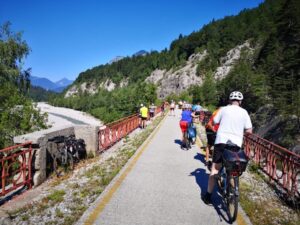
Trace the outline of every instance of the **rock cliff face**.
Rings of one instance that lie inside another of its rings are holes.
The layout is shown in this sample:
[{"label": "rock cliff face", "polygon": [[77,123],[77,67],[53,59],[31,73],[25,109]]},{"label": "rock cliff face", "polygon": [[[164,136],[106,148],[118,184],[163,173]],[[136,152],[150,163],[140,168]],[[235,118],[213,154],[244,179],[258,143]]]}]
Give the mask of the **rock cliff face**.
[{"label": "rock cliff face", "polygon": [[291,115],[287,118],[280,116],[278,112],[274,109],[272,105],[266,105],[259,108],[257,112],[253,115],[251,115],[252,120],[255,133],[264,138],[270,141],[278,144],[282,146],[287,146],[288,149],[300,155],[300,134],[299,119],[295,116]]},{"label": "rock cliff face", "polygon": [[80,92],[83,93],[87,93],[91,95],[97,93],[99,88],[105,89],[109,91],[115,90],[116,84],[114,83],[109,79],[105,80],[107,81],[101,82],[99,86],[97,86],[95,82],[89,83],[85,82],[80,85],[79,87],[75,85],[72,86],[66,93],[64,97],[66,98],[79,94]]},{"label": "rock cliff face", "polygon": [[83,82],[79,87],[75,85],[72,86],[66,93],[64,97],[66,98],[79,94],[79,92],[86,93],[87,93],[91,95],[95,94],[97,92],[97,88],[95,83],[89,83]]},{"label": "rock cliff face", "polygon": [[[186,63],[186,65],[179,69],[175,70],[172,69],[168,71],[164,70],[154,70],[151,74],[146,80],[146,82],[150,82],[158,85],[158,98],[164,98],[170,94],[174,93],[178,94],[187,89],[193,85],[201,85],[204,80],[196,75],[196,71],[198,63],[208,56],[207,51],[203,51],[205,52],[191,55]],[[239,45],[227,52],[226,56],[225,56],[220,59],[221,65],[215,70],[214,75],[215,79],[221,80],[227,76],[234,67],[234,66],[238,61],[240,59],[242,50],[253,51],[250,47],[250,43],[248,41],[243,44]]]},{"label": "rock cliff face", "polygon": [[109,91],[111,91],[115,89],[116,85],[117,84],[113,83],[110,79],[108,79],[104,82],[101,82],[99,86],[100,88],[105,89]]},{"label": "rock cliff face", "polygon": [[232,69],[239,59],[240,59],[242,50],[247,49],[245,50],[252,51],[254,50],[250,48],[250,44],[247,40],[244,44],[236,46],[236,47],[227,52],[226,56],[221,58],[220,60],[221,64],[216,70],[214,74],[215,79],[220,80],[226,77]]},{"label": "rock cliff face", "polygon": [[197,64],[207,56],[207,51],[202,52],[204,53],[192,54],[186,63],[186,65],[181,68],[176,70],[172,69],[168,71],[164,70],[154,70],[151,74],[145,81],[153,83],[158,85],[158,98],[164,98],[172,93],[179,93],[187,89],[191,86],[196,84],[201,85],[203,81],[202,78],[196,75]]}]

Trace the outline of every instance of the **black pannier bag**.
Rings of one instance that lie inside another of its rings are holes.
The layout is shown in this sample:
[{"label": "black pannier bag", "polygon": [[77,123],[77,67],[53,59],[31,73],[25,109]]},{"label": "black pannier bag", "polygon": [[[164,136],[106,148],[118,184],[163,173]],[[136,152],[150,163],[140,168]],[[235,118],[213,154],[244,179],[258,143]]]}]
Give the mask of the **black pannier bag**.
[{"label": "black pannier bag", "polygon": [[226,169],[227,171],[232,172],[236,172],[240,175],[245,171],[249,160],[243,149],[239,148],[238,146],[226,145],[226,146],[223,153],[223,165]]},{"label": "black pannier bag", "polygon": [[85,141],[82,139],[77,139],[76,146],[79,156],[80,159],[83,159],[87,157],[86,146]]}]

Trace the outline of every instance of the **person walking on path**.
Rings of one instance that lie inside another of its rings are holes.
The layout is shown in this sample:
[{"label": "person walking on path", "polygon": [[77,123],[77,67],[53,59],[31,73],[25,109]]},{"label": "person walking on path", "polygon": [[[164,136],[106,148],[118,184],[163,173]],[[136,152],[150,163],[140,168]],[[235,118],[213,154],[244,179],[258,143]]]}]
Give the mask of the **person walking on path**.
[{"label": "person walking on path", "polygon": [[210,151],[211,153],[211,148],[213,147],[216,137],[216,133],[219,127],[219,124],[213,124],[213,120],[216,115],[220,109],[220,108],[216,110],[215,110],[211,116],[206,126],[205,125],[207,138],[206,154],[206,158],[205,156],[206,161],[206,165],[207,165],[209,169],[211,166],[211,161],[209,161]]},{"label": "person walking on path", "polygon": [[143,130],[146,126],[146,121],[148,117],[148,108],[142,104],[141,105],[140,111],[141,119],[141,127]]},{"label": "person walking on path", "polygon": [[156,106],[152,103],[149,107],[150,117],[150,118],[152,122],[155,112]]},{"label": "person walking on path", "polygon": [[176,116],[175,115],[175,110],[174,112],[175,108],[175,103],[172,99],[170,106],[170,115]]},{"label": "person walking on path", "polygon": [[161,116],[164,116],[165,114],[165,109],[167,104],[165,103],[167,102],[163,102],[161,106]]},{"label": "person walking on path", "polygon": [[230,105],[221,108],[214,118],[213,121],[214,125],[220,123],[216,138],[214,146],[212,161],[213,162],[211,172],[209,177],[208,184],[207,192],[202,196],[202,200],[207,204],[211,204],[211,197],[215,183],[215,175],[217,175],[221,167],[222,161],[222,155],[227,142],[230,141],[240,147],[242,146],[243,139],[244,133],[252,133],[252,125],[250,117],[247,111],[241,107],[243,96],[241,92],[235,91],[229,95]]}]

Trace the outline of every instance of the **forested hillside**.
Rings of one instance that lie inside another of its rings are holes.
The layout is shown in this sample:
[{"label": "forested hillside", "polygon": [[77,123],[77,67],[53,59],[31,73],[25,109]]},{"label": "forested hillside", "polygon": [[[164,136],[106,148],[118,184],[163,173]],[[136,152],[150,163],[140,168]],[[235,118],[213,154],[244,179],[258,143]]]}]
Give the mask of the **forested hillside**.
[{"label": "forested hillside", "polygon": [[[300,76],[299,72],[300,58],[300,0],[267,0],[256,9],[244,10],[235,16],[228,16],[220,20],[213,20],[201,29],[186,36],[181,35],[171,43],[169,48],[160,52],[152,51],[145,56],[127,57],[112,64],[100,65],[81,73],[73,86],[79,86],[85,83],[85,88],[93,87],[93,93],[86,91],[79,91],[67,98],[62,95],[58,98],[52,99],[52,103],[78,109],[89,112],[98,117],[105,122],[111,121],[135,112],[140,103],[148,104],[153,101],[158,102],[156,91],[158,86],[144,81],[155,70],[175,70],[185,65],[191,54],[207,52],[207,56],[197,65],[197,75],[203,79],[203,83],[196,83],[186,91],[172,95],[168,98],[200,100],[203,105],[213,108],[227,103],[228,94],[233,90],[240,90],[245,95],[244,107],[252,113],[256,112],[261,106],[270,105],[271,111],[277,116],[294,116],[293,125],[284,123],[282,132],[288,133],[289,137],[279,142],[288,147],[294,145],[299,133],[300,99]],[[251,54],[243,50],[238,62],[226,77],[216,80],[213,74],[217,67],[221,65],[221,60],[229,50],[248,41],[252,50]],[[103,83],[113,83],[115,88],[109,91],[103,88]],[[254,122],[259,124],[260,120]]]},{"label": "forested hillside", "polygon": [[29,77],[30,75],[30,69],[24,70],[21,66],[24,59],[29,52],[29,48],[24,40],[23,41],[20,33],[13,33],[10,29],[9,22],[0,27],[0,149],[13,143],[12,140],[14,136],[42,128],[44,127],[44,117],[40,115],[38,111],[35,110],[31,100],[26,96],[30,87]]}]

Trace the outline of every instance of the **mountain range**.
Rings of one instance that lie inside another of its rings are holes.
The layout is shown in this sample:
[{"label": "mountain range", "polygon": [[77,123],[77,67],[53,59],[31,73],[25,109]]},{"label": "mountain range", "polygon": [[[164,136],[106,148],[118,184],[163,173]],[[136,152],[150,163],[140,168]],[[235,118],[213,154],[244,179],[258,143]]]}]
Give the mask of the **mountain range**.
[{"label": "mountain range", "polygon": [[34,86],[40,87],[48,91],[48,90],[59,93],[61,92],[71,84],[73,83],[73,81],[66,78],[64,78],[58,81],[54,82],[46,78],[36,77],[37,76],[32,76],[30,77],[31,83]]}]

